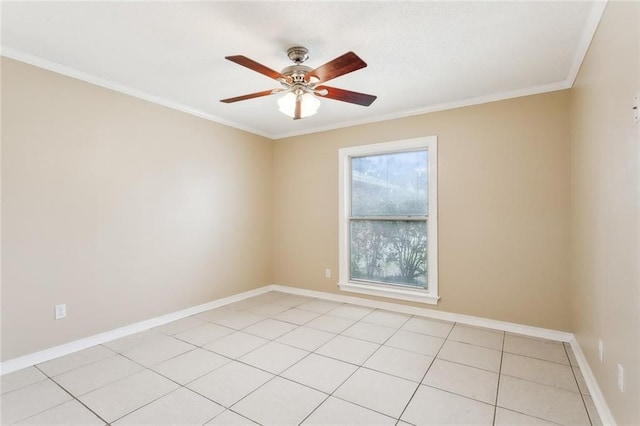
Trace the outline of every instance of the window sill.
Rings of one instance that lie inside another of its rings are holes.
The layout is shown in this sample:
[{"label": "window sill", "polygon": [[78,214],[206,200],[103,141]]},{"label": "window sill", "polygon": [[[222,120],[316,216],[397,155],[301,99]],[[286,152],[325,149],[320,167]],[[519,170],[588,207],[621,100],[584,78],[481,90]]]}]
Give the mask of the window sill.
[{"label": "window sill", "polygon": [[338,285],[341,291],[357,293],[375,296],[397,299],[407,301],[437,305],[439,297],[433,295],[424,290],[417,289],[397,288],[386,286],[371,284],[363,284],[351,282],[339,283]]}]

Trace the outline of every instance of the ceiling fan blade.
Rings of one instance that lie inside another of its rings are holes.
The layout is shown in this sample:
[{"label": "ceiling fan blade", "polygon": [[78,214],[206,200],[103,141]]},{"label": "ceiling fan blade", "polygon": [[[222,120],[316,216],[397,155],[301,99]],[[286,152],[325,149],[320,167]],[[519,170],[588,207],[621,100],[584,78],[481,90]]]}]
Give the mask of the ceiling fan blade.
[{"label": "ceiling fan blade", "polygon": [[319,79],[318,83],[325,82],[340,76],[357,70],[365,67],[368,65],[353,52],[348,52],[343,55],[311,71],[305,75],[305,80],[309,82],[311,77],[315,77]]},{"label": "ceiling fan blade", "polygon": [[301,102],[302,104],[301,98],[299,95],[296,99],[295,109],[294,116],[294,120],[302,119],[301,118]]},{"label": "ceiling fan blade", "polygon": [[317,86],[315,89],[316,92],[321,92],[326,91],[326,94],[318,93],[321,97],[323,97],[364,106],[369,106],[376,100],[377,96],[336,88],[327,86]]},{"label": "ceiling fan blade", "polygon": [[267,67],[251,59],[241,55],[237,55],[235,56],[228,56],[224,58],[228,60],[262,74],[273,79],[277,80],[282,79],[286,79],[286,76],[282,75],[281,73]]},{"label": "ceiling fan blade", "polygon": [[246,100],[264,96],[267,96],[278,92],[277,88],[276,90],[273,89],[249,94],[231,98],[224,99],[219,102],[227,103],[231,103]]}]

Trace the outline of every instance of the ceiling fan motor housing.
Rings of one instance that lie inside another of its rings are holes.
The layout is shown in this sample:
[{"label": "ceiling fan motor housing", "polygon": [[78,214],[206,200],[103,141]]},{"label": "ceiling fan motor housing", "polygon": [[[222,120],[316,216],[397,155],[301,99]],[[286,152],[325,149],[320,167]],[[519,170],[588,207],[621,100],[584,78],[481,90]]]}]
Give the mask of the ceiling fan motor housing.
[{"label": "ceiling fan motor housing", "polygon": [[290,60],[296,64],[287,67],[282,70],[281,74],[290,78],[287,85],[303,85],[305,88],[310,85],[304,79],[305,75],[312,71],[312,68],[301,64],[309,58],[309,57],[307,48],[300,46],[295,46],[287,49],[287,54]]},{"label": "ceiling fan motor housing", "polygon": [[292,65],[285,68],[281,72],[281,74],[287,77],[291,78],[292,83],[304,83],[304,76],[313,70],[312,68],[307,66],[296,64],[297,65]]}]

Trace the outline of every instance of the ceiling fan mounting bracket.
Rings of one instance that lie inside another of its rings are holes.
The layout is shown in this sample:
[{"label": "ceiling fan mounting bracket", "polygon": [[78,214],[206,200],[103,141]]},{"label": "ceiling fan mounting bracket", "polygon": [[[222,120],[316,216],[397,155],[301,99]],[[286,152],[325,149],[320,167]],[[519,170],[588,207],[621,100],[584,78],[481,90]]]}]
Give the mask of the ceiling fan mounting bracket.
[{"label": "ceiling fan mounting bracket", "polygon": [[290,60],[297,64],[301,64],[306,61],[309,57],[307,48],[300,46],[295,46],[287,49],[287,54]]}]

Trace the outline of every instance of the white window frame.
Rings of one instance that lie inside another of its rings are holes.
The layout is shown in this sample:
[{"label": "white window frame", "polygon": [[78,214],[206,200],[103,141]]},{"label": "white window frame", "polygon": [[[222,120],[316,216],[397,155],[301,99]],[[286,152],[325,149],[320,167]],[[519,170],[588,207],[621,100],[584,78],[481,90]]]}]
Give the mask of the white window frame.
[{"label": "white window frame", "polygon": [[[350,147],[339,149],[339,285],[340,290],[350,292],[430,304],[437,304],[439,299],[438,292],[438,246],[437,203],[437,136],[429,136],[418,138]],[[427,256],[428,271],[426,289],[371,283],[350,280],[349,225],[351,198],[351,157],[394,153],[427,149],[429,166],[428,183]]]}]

